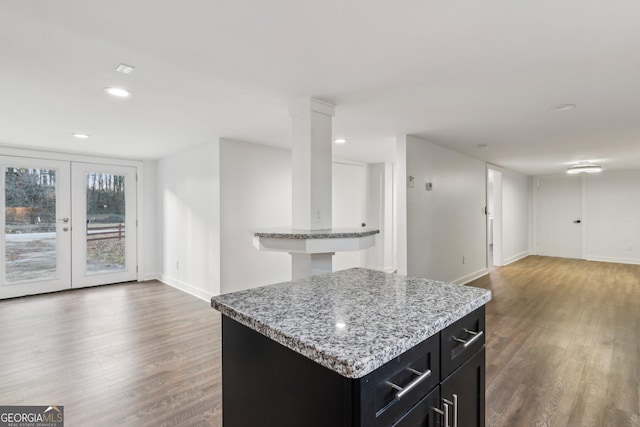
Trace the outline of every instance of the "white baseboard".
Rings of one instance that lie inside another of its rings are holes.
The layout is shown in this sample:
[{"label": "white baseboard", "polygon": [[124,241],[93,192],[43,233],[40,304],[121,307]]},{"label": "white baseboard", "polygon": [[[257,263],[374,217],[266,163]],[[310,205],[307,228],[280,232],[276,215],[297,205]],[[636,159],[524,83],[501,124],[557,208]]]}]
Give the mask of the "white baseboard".
[{"label": "white baseboard", "polygon": [[640,259],[628,258],[609,257],[599,256],[595,256],[587,255],[586,260],[589,261],[605,262],[614,263],[629,264],[640,265]]},{"label": "white baseboard", "polygon": [[466,276],[464,276],[460,278],[453,281],[454,283],[463,285],[479,278],[489,273],[489,271],[486,267],[482,269],[477,271]]},{"label": "white baseboard", "polygon": [[524,252],[520,253],[505,259],[504,262],[503,266],[505,266],[512,263],[524,258],[530,255],[530,254],[529,250]]},{"label": "white baseboard", "polygon": [[208,292],[202,290],[184,282],[180,280],[164,275],[158,280],[170,286],[210,303],[211,299],[214,295]]}]

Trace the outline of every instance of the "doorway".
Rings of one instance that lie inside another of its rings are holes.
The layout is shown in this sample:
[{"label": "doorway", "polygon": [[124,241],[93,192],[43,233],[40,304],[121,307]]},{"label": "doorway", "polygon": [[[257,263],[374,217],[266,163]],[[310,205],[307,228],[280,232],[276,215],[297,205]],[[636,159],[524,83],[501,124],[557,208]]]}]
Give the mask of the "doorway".
[{"label": "doorway", "polygon": [[582,238],[583,227],[582,200],[583,184],[581,176],[569,175],[550,175],[536,178],[537,214],[537,220],[536,253],[540,255],[558,257],[583,259]]},{"label": "doorway", "polygon": [[491,270],[496,266],[503,266],[502,255],[502,172],[497,168],[487,165],[487,174],[486,178],[487,186],[487,200],[486,204],[487,234],[487,269]]},{"label": "doorway", "polygon": [[2,273],[0,279],[0,299],[57,291],[66,289],[137,280],[136,185],[136,168],[55,160],[0,156],[2,203],[0,211],[4,234],[0,242],[2,261]]}]

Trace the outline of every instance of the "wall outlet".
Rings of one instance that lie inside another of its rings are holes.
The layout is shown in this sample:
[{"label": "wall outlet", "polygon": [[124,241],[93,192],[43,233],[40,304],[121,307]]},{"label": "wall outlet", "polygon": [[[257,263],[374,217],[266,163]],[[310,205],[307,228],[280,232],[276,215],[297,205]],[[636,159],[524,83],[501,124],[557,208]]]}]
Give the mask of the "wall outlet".
[{"label": "wall outlet", "polygon": [[627,251],[633,251],[633,247],[632,244],[628,244],[627,247]]}]

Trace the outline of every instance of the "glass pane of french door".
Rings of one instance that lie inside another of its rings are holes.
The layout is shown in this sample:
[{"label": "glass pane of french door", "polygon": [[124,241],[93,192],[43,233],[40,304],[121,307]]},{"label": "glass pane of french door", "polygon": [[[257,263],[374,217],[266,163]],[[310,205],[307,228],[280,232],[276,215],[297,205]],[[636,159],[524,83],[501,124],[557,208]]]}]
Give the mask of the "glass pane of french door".
[{"label": "glass pane of french door", "polygon": [[73,287],[79,287],[133,280],[137,279],[136,262],[136,168],[73,162],[72,167],[73,191],[74,196],[73,215],[74,238]]},{"label": "glass pane of french door", "polygon": [[2,254],[2,273],[0,281],[0,299],[60,290],[71,287],[70,272],[71,253],[70,210],[70,162],[0,156],[0,186],[3,192],[1,215],[4,233],[0,243],[0,250]]}]

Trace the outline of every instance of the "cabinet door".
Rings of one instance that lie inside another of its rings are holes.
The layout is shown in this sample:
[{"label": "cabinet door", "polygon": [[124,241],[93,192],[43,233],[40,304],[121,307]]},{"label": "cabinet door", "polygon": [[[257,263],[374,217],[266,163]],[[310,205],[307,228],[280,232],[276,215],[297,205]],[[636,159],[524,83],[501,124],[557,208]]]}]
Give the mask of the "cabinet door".
[{"label": "cabinet door", "polygon": [[442,423],[440,423],[442,416],[437,413],[434,408],[440,408],[440,388],[438,386],[418,403],[405,415],[392,426],[395,427],[440,427]]},{"label": "cabinet door", "polygon": [[450,420],[454,420],[457,418],[457,424],[452,421],[450,421],[452,425],[462,427],[484,427],[485,423],[485,349],[483,348],[449,376],[441,384],[441,398],[454,403],[450,409]]}]

